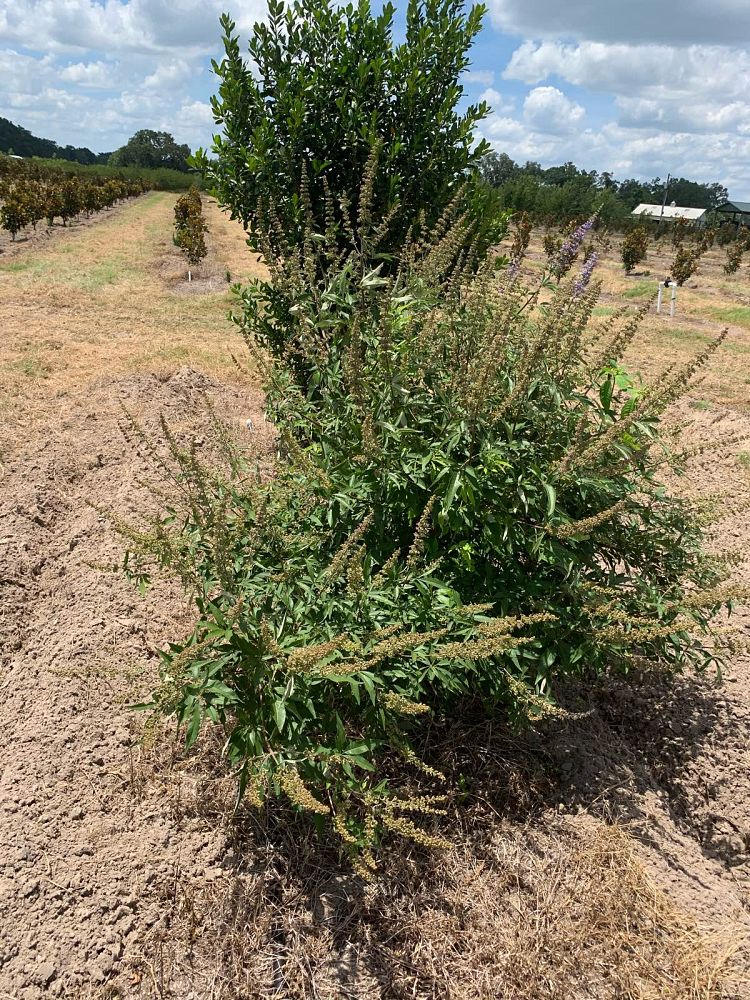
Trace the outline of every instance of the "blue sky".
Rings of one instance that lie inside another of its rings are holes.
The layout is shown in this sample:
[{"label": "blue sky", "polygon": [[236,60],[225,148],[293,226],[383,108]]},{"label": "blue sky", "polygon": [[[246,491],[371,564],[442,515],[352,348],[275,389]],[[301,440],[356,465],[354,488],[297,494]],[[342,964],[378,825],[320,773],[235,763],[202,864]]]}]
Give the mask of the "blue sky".
[{"label": "blue sky", "polygon": [[[571,160],[587,169],[610,170],[619,178],[665,176],[667,172],[726,184],[734,198],[750,200],[750,0],[509,0],[489,0],[485,27],[472,52],[472,69],[464,81],[469,98],[485,97],[494,109],[481,131],[495,146],[521,162],[531,158],[545,165]],[[244,34],[265,9],[260,0],[0,0],[0,114],[43,136],[101,151],[116,148],[139,128],[165,129],[193,147],[209,143],[213,125],[208,101],[215,85],[208,61],[219,54],[218,14],[228,7]]]}]

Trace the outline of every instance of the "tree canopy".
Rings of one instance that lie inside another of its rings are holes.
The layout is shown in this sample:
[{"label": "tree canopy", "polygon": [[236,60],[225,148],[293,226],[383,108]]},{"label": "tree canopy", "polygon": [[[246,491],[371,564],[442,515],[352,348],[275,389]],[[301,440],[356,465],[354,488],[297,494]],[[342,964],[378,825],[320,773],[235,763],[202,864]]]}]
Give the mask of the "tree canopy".
[{"label": "tree canopy", "polygon": [[[589,215],[597,210],[604,221],[617,223],[627,218],[639,203],[661,203],[665,194],[665,181],[658,177],[650,181],[641,181],[631,178],[620,182],[609,172],[586,171],[569,162],[544,169],[538,162],[529,161],[522,165],[515,162],[504,152],[490,151],[481,158],[480,169],[484,180],[498,191],[502,206],[512,210],[562,217]],[[670,179],[666,192],[668,201],[686,207],[713,209],[728,199],[727,189],[719,183],[701,183],[680,177]]]},{"label": "tree canopy", "polygon": [[186,144],[178,144],[170,133],[143,129],[135,133],[124,146],[112,153],[109,159],[109,165],[119,167],[167,168],[187,172],[189,168],[190,147]]},{"label": "tree canopy", "polygon": [[5,118],[0,117],[0,152],[8,153],[23,157],[57,158],[88,165],[105,162],[110,154],[97,154],[86,147],[78,147],[68,144],[63,147],[53,140],[36,137],[28,130]]}]

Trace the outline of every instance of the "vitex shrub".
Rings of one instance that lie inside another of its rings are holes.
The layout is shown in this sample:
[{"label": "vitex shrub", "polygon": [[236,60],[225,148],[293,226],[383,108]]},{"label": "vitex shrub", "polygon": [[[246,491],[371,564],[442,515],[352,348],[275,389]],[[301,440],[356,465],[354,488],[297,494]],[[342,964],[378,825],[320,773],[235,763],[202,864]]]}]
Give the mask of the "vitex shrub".
[{"label": "vitex shrub", "polygon": [[660,417],[717,349],[721,336],[689,364],[643,386],[621,364],[644,311],[619,313],[592,329],[591,317],[599,290],[588,260],[581,274],[527,288],[519,265],[498,274],[489,261],[477,271],[460,264],[466,221],[445,218],[429,242],[408,241],[390,277],[369,266],[376,224],[364,210],[349,253],[312,227],[305,232],[299,253],[280,257],[262,240],[272,278],[245,291],[238,319],[266,388],[268,415],[278,430],[279,449],[272,475],[260,476],[251,457],[233,454],[229,472],[214,472],[168,434],[180,500],[151,530],[132,534],[129,572],[146,575],[149,558],[179,573],[196,598],[197,620],[191,637],[170,647],[153,705],[183,722],[191,745],[207,720],[225,728],[227,757],[245,794],[256,801],[281,795],[330,824],[361,870],[372,870],[382,836],[395,832],[437,845],[444,788],[425,735],[434,720],[482,710],[512,724],[562,714],[554,693],[566,676],[589,677],[646,662],[669,669],[712,664],[719,654],[709,618],[734,593],[718,563],[702,553],[700,517],[664,484],[683,462],[660,431]]}]

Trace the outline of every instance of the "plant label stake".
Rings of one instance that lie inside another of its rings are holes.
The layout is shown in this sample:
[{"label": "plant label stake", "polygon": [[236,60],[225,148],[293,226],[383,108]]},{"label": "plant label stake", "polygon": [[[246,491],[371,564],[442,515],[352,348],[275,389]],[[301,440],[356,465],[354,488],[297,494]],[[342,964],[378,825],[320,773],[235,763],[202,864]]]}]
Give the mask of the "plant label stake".
[{"label": "plant label stake", "polygon": [[674,317],[676,308],[676,303],[677,287],[675,283],[670,281],[665,282],[661,281],[659,284],[657,300],[657,306],[656,310],[657,314],[661,313],[663,297],[663,292],[664,288],[671,288],[670,313],[670,317]]}]

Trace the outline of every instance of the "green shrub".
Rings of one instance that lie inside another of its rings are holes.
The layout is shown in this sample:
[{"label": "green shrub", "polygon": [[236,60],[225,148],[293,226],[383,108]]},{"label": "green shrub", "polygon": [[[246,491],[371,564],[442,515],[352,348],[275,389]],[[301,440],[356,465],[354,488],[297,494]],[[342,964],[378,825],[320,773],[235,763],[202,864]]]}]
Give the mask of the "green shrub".
[{"label": "green shrub", "polygon": [[686,239],[692,234],[694,226],[685,218],[676,218],[672,224],[671,229],[671,241],[674,248],[677,249],[681,247]]},{"label": "green shrub", "polygon": [[[213,99],[214,118],[224,133],[215,137],[212,160],[201,150],[195,157],[219,203],[243,221],[257,250],[259,234],[269,239],[278,254],[299,246],[310,212],[313,232],[320,234],[332,227],[339,249],[350,250],[356,220],[351,209],[357,202],[363,173],[374,149],[378,149],[381,167],[375,179],[371,202],[374,215],[384,226],[379,251],[383,260],[399,250],[416,221],[427,235],[462,187],[464,205],[485,248],[498,241],[504,231],[504,216],[497,210],[495,193],[481,179],[475,166],[489,148],[486,141],[474,142],[474,128],[489,112],[486,104],[469,105],[461,114],[457,109],[462,97],[461,74],[469,64],[467,52],[480,29],[485,8],[479,4],[466,13],[463,0],[409,0],[403,43],[393,42],[395,8],[388,3],[377,16],[366,2],[341,6],[330,0],[296,0],[287,6],[278,0],[269,0],[268,20],[255,24],[249,44],[252,68],[242,58],[234,24],[226,14],[221,20],[226,57],[213,67],[220,80],[218,96]],[[330,192],[344,203],[343,222],[331,222]],[[274,205],[274,220],[268,218],[269,206]]]},{"label": "green shrub", "polygon": [[639,226],[634,228],[626,234],[622,241],[621,248],[621,255],[624,267],[627,274],[631,273],[637,265],[646,259],[649,241],[648,232],[645,227]]},{"label": "green shrub", "polygon": [[[439,243],[413,252],[393,279],[365,269],[367,255],[331,270],[337,249],[306,241],[315,258],[269,259],[273,281],[245,290],[240,322],[267,390],[268,413],[279,431],[279,456],[270,479],[259,476],[248,459],[228,450],[228,472],[212,473],[169,435],[183,502],[150,531],[135,535],[128,571],[144,577],[149,557],[178,572],[195,596],[199,619],[189,640],[171,645],[154,705],[185,723],[190,744],[206,720],[225,727],[227,754],[244,792],[256,801],[279,794],[333,826],[359,866],[372,869],[376,844],[390,831],[436,845],[440,837],[415,821],[440,811],[439,777],[421,749],[431,719],[481,710],[515,722],[560,714],[554,691],[562,679],[650,662],[670,668],[709,664],[715,655],[708,622],[726,595],[715,564],[701,554],[701,530],[690,504],[667,492],[660,473],[681,464],[659,439],[659,416],[716,348],[718,340],[684,370],[671,370],[651,387],[639,386],[620,365],[644,311],[611,320],[596,344],[586,331],[599,289],[566,282],[550,292],[552,301],[529,311],[530,292],[507,275],[498,281],[489,266],[437,282],[435,258],[448,253],[454,239],[450,228]],[[299,364],[314,375],[300,389]],[[278,310],[281,293],[295,308]],[[268,353],[275,340],[286,349]]]},{"label": "green shrub", "polygon": [[187,193],[178,198],[174,208],[175,223],[174,244],[184,251],[191,266],[197,266],[207,253],[207,248],[204,235],[208,230],[202,212],[202,204],[200,194],[196,186],[192,186]]},{"label": "green shrub", "polygon": [[597,340],[587,328],[598,296],[591,253],[574,281],[566,278],[594,221],[573,225],[564,243],[548,248],[557,285],[526,289],[518,279],[520,260],[500,275],[486,255],[489,230],[477,223],[483,190],[464,183],[473,159],[471,133],[484,108],[456,115],[457,80],[483,11],[442,0],[409,3],[405,45],[391,45],[392,8],[374,20],[369,9],[301,0],[287,10],[272,2],[269,26],[257,25],[251,43],[259,84],[241,60],[232,22],[223,18],[226,52],[214,114],[226,133],[208,170],[221,201],[251,226],[251,243],[263,253],[271,278],[240,291],[236,317],[264,382],[268,415],[278,432],[278,456],[269,475],[259,471],[269,457],[242,455],[218,429],[226,460],[224,471],[207,467],[162,424],[175,465],[165,467],[179,493],[166,516],[141,533],[122,525],[133,541],[126,570],[144,583],[154,563],[177,573],[195,599],[198,619],[189,639],[170,645],[152,706],[182,722],[190,746],[206,722],[222,727],[240,791],[256,803],[279,795],[333,828],[361,871],[372,871],[381,838],[394,832],[434,846],[442,839],[428,824],[443,809],[443,779],[430,759],[429,726],[481,711],[515,724],[564,714],[554,699],[562,681],[646,662],[672,668],[709,665],[719,655],[709,618],[733,592],[701,549],[701,525],[692,505],[669,493],[662,480],[683,466],[659,435],[659,418],[721,342],[721,337],[693,362],[645,388],[629,376],[620,362],[644,311],[611,317]]},{"label": "green shrub", "polygon": [[550,267],[559,254],[562,247],[562,240],[558,236],[551,232],[547,232],[543,238],[542,244],[545,255],[547,259]]},{"label": "green shrub", "polygon": [[674,260],[672,264],[671,274],[678,286],[683,286],[690,277],[697,272],[701,256],[706,252],[707,248],[704,244],[700,244],[689,249],[684,243],[680,243],[677,248]]},{"label": "green shrub", "polygon": [[530,216],[524,211],[513,217],[512,241],[510,251],[510,261],[519,261],[525,256],[529,245],[533,226]]},{"label": "green shrub", "polygon": [[10,232],[12,240],[15,240],[17,233],[22,229],[30,222],[29,207],[25,199],[15,194],[6,199],[2,206],[0,206],[0,224],[2,228]]},{"label": "green shrub", "polygon": [[75,218],[82,210],[82,188],[80,180],[75,176],[71,176],[62,182],[60,189],[60,214],[64,224],[70,219]]},{"label": "green shrub", "polygon": [[728,275],[735,273],[740,267],[745,250],[743,243],[739,240],[735,240],[727,246],[726,257],[726,261],[723,267],[724,273]]},{"label": "green shrub", "polygon": [[[339,274],[338,282],[357,273],[368,274],[373,287],[379,287],[401,275],[412,266],[417,256],[422,256],[425,279],[436,288],[469,279],[475,268],[480,243],[473,222],[463,210],[463,190],[459,188],[453,201],[433,227],[429,239],[410,232],[398,257],[389,254],[395,276],[386,279],[380,252],[385,234],[382,220],[376,214],[373,204],[376,177],[379,170],[379,150],[371,151],[356,204],[357,230],[352,229],[346,218],[348,210],[330,199],[328,206],[330,223],[325,234],[315,230],[308,190],[301,193],[301,208],[308,223],[300,246],[277,255],[270,233],[256,235],[257,244],[273,276],[272,282],[265,286],[263,308],[257,309],[257,288],[252,285],[240,299],[241,308],[250,314],[248,321],[255,324],[257,337],[274,355],[287,358],[301,388],[307,392],[315,375],[316,363],[297,349],[293,342],[301,309],[299,283],[291,279],[286,267],[298,274],[305,273],[309,282],[326,280],[328,275]],[[357,303],[348,290],[344,299],[330,301],[331,323],[337,310],[349,311]],[[350,230],[350,248],[342,252],[335,234],[339,225]],[[276,210],[271,206],[271,214],[278,220]],[[494,264],[503,263],[505,258],[496,258]]]},{"label": "green shrub", "polygon": [[[721,227],[728,226],[732,229],[733,240],[727,248],[727,259],[723,269],[726,274],[731,274],[736,272],[740,266],[744,255],[750,247],[750,230],[744,226],[739,227],[736,229],[730,223],[726,223]],[[721,241],[725,243],[729,241]]]}]

